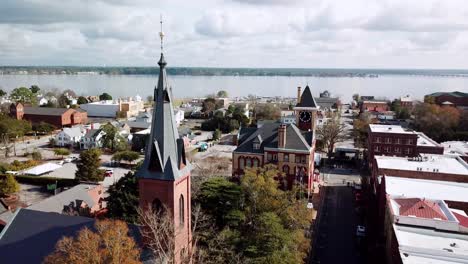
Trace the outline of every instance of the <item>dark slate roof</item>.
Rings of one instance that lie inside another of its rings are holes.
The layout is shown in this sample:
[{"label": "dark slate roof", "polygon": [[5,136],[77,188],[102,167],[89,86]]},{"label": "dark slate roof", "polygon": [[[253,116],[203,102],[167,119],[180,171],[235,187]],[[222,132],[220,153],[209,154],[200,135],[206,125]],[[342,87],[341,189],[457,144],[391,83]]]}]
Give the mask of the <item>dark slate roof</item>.
[{"label": "dark slate roof", "polygon": [[151,123],[143,121],[129,121],[125,123],[131,128],[147,129],[148,128],[151,126]]},{"label": "dark slate roof", "polygon": [[306,86],[301,96],[300,100],[301,101],[297,103],[296,107],[304,107],[317,108],[317,104],[310,90],[309,86]]},{"label": "dark slate roof", "polygon": [[24,113],[28,115],[37,115],[56,116],[60,116],[62,115],[67,111],[72,109],[66,108],[62,108],[42,107],[32,107],[26,106],[28,107],[24,107]]},{"label": "dark slate roof", "polygon": [[56,242],[64,236],[74,236],[78,231],[84,227],[92,227],[94,224],[94,219],[90,218],[64,215],[53,213],[49,213],[25,209],[18,209],[14,217],[10,222],[3,230],[0,234],[0,255],[1,263],[7,264],[12,263],[41,263],[46,256],[53,252]]},{"label": "dark slate roof", "polygon": [[[87,227],[94,230],[95,219],[78,216],[71,216],[49,212],[44,212],[21,208],[16,211],[12,220],[5,227],[0,234],[0,263],[4,264],[29,263],[42,263],[45,257],[53,252],[56,244],[63,236],[75,236],[82,228]],[[129,235],[133,237],[138,245],[141,247],[141,235],[137,226],[133,225],[129,225]]]},{"label": "dark slate roof", "polygon": [[427,96],[431,96],[435,97],[445,95],[456,97],[468,97],[468,93],[461,92],[457,91],[453,92],[438,92],[430,94]]},{"label": "dark slate roof", "polygon": [[179,136],[174,117],[174,112],[172,102],[172,88],[168,85],[166,73],[166,62],[162,53],[158,63],[160,67],[157,87],[155,87],[154,94],[155,106],[152,114],[151,131],[146,149],[144,162],[135,175],[139,178],[166,180],[173,181],[189,174],[190,169],[190,165],[185,156],[184,142]]},{"label": "dark slate roof", "polygon": [[[279,121],[274,123],[267,123],[258,128],[241,128],[239,139],[239,145],[233,152],[264,153],[264,148],[278,148],[278,128],[281,124]],[[285,149],[304,151],[309,151],[312,140],[312,132],[302,132],[293,124],[288,124],[286,130],[286,144]],[[261,143],[260,148],[255,150],[253,147],[254,143]]]},{"label": "dark slate roof", "polygon": [[101,129],[92,129],[90,130],[86,133],[84,137],[87,138],[94,138],[103,130]]}]

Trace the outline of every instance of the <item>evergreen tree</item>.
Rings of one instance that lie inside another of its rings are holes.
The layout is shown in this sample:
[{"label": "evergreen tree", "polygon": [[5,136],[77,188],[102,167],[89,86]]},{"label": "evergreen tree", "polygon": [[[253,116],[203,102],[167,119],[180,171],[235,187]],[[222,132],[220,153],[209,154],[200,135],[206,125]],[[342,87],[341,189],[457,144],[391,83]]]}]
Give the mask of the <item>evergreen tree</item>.
[{"label": "evergreen tree", "polygon": [[90,149],[80,153],[80,158],[77,164],[76,178],[81,181],[88,181],[97,182],[103,180],[103,174],[101,170],[99,170],[100,165],[100,161],[101,151],[98,149]]},{"label": "evergreen tree", "polygon": [[131,223],[135,223],[137,221],[138,217],[137,209],[139,204],[139,200],[138,183],[137,179],[133,172],[130,172],[120,179],[116,183],[109,187],[108,191],[109,195],[106,199],[108,212],[109,217],[120,219],[127,222]]},{"label": "evergreen tree", "polygon": [[5,179],[0,182],[0,191],[2,195],[9,195],[18,192],[20,189],[20,187],[13,175],[9,174],[10,175],[7,175]]}]

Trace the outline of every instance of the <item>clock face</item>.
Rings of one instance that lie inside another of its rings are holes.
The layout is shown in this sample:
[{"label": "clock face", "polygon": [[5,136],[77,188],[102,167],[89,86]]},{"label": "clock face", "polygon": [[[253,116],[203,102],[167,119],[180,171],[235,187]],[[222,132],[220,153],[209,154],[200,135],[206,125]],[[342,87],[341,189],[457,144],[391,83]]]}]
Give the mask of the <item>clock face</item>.
[{"label": "clock face", "polygon": [[311,113],[309,112],[304,111],[299,113],[299,118],[301,122],[307,123],[311,122]]}]

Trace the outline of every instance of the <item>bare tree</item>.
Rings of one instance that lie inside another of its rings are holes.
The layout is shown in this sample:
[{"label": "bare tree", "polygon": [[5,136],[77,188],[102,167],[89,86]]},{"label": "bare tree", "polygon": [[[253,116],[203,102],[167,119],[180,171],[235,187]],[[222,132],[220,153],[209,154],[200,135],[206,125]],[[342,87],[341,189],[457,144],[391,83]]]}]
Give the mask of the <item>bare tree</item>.
[{"label": "bare tree", "polygon": [[335,144],[343,141],[349,137],[346,130],[345,125],[340,122],[340,116],[334,113],[327,122],[327,123],[317,129],[317,133],[318,139],[322,140],[322,144],[323,150],[327,150],[327,157],[330,158],[334,150]]},{"label": "bare tree", "polygon": [[175,238],[177,230],[175,227],[171,214],[168,208],[164,207],[158,210],[154,208],[149,204],[145,210],[138,208],[139,222],[141,226],[140,231],[147,247],[151,253],[155,264],[170,264],[175,263],[175,256],[181,256],[181,263],[203,263],[203,256],[197,253],[197,243],[198,239],[196,233],[197,233],[198,223],[204,218],[199,205],[195,207],[192,213],[192,239],[189,244],[189,247],[183,252],[176,251],[175,246]]}]

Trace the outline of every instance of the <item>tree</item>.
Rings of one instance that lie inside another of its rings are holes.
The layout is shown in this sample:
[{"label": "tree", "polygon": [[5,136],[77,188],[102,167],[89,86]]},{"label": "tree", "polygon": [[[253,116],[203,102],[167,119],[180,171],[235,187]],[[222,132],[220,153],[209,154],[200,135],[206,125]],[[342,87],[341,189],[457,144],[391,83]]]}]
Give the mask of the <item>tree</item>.
[{"label": "tree", "polygon": [[102,101],[103,100],[112,100],[112,96],[109,94],[105,92],[103,94],[99,95],[99,99]]},{"label": "tree", "polygon": [[5,115],[0,115],[0,140],[2,144],[5,149],[5,157],[9,157],[8,156],[12,148],[16,156],[16,140],[19,138],[23,138],[25,134],[31,130],[31,123],[25,120],[17,120]]},{"label": "tree", "polygon": [[71,153],[69,149],[63,148],[57,148],[52,151],[54,151],[54,155],[57,156],[61,156],[63,159],[63,156],[70,155],[70,153]]},{"label": "tree", "polygon": [[441,107],[435,104],[425,103],[424,104],[420,104],[415,107],[414,112],[415,119],[414,120],[414,128],[424,133],[433,139],[440,142],[445,141],[451,140],[454,136],[455,131],[459,125],[461,112],[457,108],[453,107]]},{"label": "tree", "polygon": [[317,129],[317,136],[321,141],[323,145],[323,149],[326,150],[328,159],[330,159],[332,155],[336,143],[344,141],[348,136],[346,130],[345,125],[340,122],[340,117],[337,115],[332,115],[330,119],[323,125]]},{"label": "tree", "polygon": [[80,153],[80,158],[78,161],[77,165],[76,178],[81,181],[88,181],[97,182],[103,180],[103,172],[99,169],[100,165],[100,161],[101,151],[98,149],[90,149],[84,151]]},{"label": "tree", "polygon": [[279,119],[280,115],[280,111],[279,107],[278,107],[273,104],[263,104],[261,105],[257,105],[255,109],[254,108],[255,114],[256,121],[257,120],[275,120]]},{"label": "tree", "polygon": [[32,85],[30,88],[30,89],[33,94],[37,94],[40,90],[40,88],[36,85]]},{"label": "tree", "polygon": [[13,101],[17,102],[34,104],[37,102],[35,94],[32,93],[31,90],[25,87],[19,87],[19,88],[12,89],[14,90],[10,93],[10,97]]},{"label": "tree", "polygon": [[10,195],[19,191],[20,189],[19,183],[16,180],[13,175],[9,174],[1,181],[0,182],[0,193],[3,195]]},{"label": "tree", "polygon": [[2,97],[8,94],[2,89],[0,89],[0,97]]},{"label": "tree", "polygon": [[215,140],[219,140],[221,137],[221,131],[218,129],[216,129],[213,133],[213,138],[211,139]]},{"label": "tree", "polygon": [[33,151],[31,155],[31,156],[33,160],[38,160],[36,161],[42,160],[42,155],[40,151],[36,149],[36,150]]},{"label": "tree", "polygon": [[114,161],[121,162],[122,160],[128,162],[132,163],[136,160],[139,159],[140,155],[139,153],[134,151],[130,151],[126,150],[127,151],[121,151],[117,152],[112,156],[112,160]]},{"label": "tree", "polygon": [[78,96],[77,102],[79,105],[84,104],[90,103],[87,101],[89,100],[84,97],[85,96],[80,96],[79,98]]},{"label": "tree", "polygon": [[65,108],[69,105],[70,105],[71,102],[65,94],[61,94],[58,99],[58,105],[63,108]]},{"label": "tree", "polygon": [[103,146],[112,150],[113,152],[115,147],[116,139],[118,134],[118,130],[117,127],[116,127],[110,123],[106,123],[102,128],[103,132],[105,133],[103,137]]},{"label": "tree", "polygon": [[95,223],[95,232],[85,227],[79,231],[77,237],[65,237],[57,242],[54,252],[45,258],[44,263],[49,264],[57,264],[66,263],[70,264],[89,263],[126,263],[133,264],[140,263],[140,251],[136,243],[133,238],[129,236],[129,230],[126,223],[118,220],[100,220]]},{"label": "tree", "polygon": [[203,112],[207,115],[211,115],[216,108],[216,100],[213,98],[207,98],[203,101],[202,108],[202,112]]},{"label": "tree", "polygon": [[38,124],[36,124],[32,125],[32,130],[36,131],[37,133],[48,134],[55,130],[56,128],[56,127],[48,123],[42,121]]},{"label": "tree", "polygon": [[227,98],[228,96],[228,92],[224,90],[221,90],[217,92],[217,97],[220,98]]},{"label": "tree", "polygon": [[139,201],[138,182],[136,177],[133,172],[128,172],[125,176],[121,178],[114,184],[109,187],[108,192],[109,195],[106,199],[107,203],[108,215],[110,217],[115,218],[131,223],[136,223],[138,218],[138,214],[137,209],[139,205]]}]

